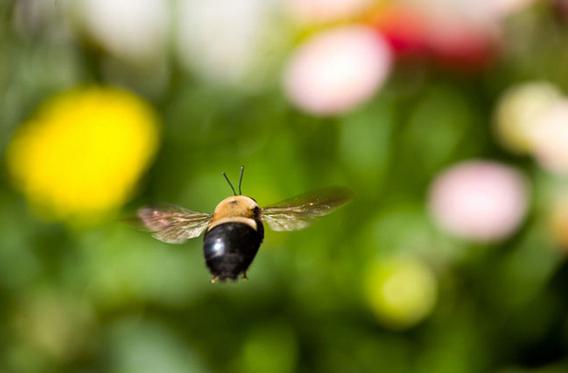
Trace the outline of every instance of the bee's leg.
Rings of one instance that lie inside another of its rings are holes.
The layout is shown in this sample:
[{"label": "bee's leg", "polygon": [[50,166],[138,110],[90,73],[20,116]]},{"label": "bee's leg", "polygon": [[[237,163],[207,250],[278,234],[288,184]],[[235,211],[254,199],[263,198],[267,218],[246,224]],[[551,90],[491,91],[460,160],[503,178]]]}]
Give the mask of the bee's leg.
[{"label": "bee's leg", "polygon": [[211,285],[212,284],[214,284],[218,281],[218,277],[213,275],[210,280]]},{"label": "bee's leg", "polygon": [[242,279],[244,280],[248,280],[248,277],[246,272],[243,272],[242,275]]}]

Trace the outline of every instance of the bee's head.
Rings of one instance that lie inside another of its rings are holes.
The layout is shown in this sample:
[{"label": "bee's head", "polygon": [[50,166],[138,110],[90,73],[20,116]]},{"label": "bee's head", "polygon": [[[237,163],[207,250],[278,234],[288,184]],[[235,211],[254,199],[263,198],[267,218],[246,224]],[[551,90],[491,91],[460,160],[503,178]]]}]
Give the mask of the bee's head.
[{"label": "bee's head", "polygon": [[260,208],[255,200],[247,196],[238,195],[228,197],[221,201],[216,207],[214,213],[214,218],[217,219],[225,217],[242,217],[256,219],[260,213]]},{"label": "bee's head", "polygon": [[244,166],[241,166],[238,187],[238,195],[233,185],[226,174],[222,173],[234,194],[234,195],[222,200],[217,206],[214,213],[214,218],[217,219],[225,217],[243,217],[255,219],[259,217],[260,213],[260,208],[255,200],[247,196],[243,196],[241,193],[242,180],[244,172]]}]

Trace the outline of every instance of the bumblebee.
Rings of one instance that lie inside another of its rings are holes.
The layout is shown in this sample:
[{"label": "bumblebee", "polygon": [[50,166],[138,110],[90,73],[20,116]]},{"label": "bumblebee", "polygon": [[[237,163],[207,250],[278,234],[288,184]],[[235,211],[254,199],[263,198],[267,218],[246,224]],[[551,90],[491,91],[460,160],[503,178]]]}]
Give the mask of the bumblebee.
[{"label": "bumblebee", "polygon": [[213,214],[192,211],[179,207],[157,208],[145,207],[138,210],[138,217],[143,226],[157,239],[166,243],[179,244],[199,236],[204,232],[203,252],[206,264],[212,276],[210,282],[236,280],[240,277],[247,279],[247,271],[256,255],[264,237],[264,222],[274,231],[291,231],[305,228],[315,219],[330,213],[350,200],[352,194],[345,188],[328,188],[308,193],[261,208],[253,198],[242,195],[241,190],[244,167],[241,167],[237,193],[233,185],[225,173],[222,173],[234,194],[222,200],[216,207]]}]

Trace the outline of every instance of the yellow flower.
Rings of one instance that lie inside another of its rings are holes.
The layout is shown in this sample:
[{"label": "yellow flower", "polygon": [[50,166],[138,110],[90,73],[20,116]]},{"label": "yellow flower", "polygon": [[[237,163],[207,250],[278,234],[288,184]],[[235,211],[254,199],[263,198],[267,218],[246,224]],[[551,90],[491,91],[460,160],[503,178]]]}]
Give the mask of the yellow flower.
[{"label": "yellow flower", "polygon": [[8,168],[15,183],[34,207],[49,217],[62,220],[92,220],[119,207],[130,195],[136,182],[149,163],[156,151],[158,139],[158,130],[155,116],[150,106],[138,97],[126,91],[112,88],[88,88],[73,90],[59,95],[47,101],[35,116],[16,133],[7,150]]}]

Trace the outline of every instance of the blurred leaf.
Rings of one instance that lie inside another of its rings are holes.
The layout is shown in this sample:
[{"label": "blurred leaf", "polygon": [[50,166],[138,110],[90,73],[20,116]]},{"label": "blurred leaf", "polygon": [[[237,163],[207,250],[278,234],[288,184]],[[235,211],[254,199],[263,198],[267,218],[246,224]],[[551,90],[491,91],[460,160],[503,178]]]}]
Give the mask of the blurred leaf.
[{"label": "blurred leaf", "polygon": [[359,111],[342,119],[340,147],[342,158],[354,175],[359,185],[365,188],[366,193],[378,191],[384,178],[391,161],[391,147],[393,128],[397,123],[394,116],[396,103],[392,98],[386,97],[374,104],[368,105]]},{"label": "blurred leaf", "polygon": [[251,331],[247,339],[242,347],[242,352],[240,356],[239,367],[241,372],[252,373],[262,372],[289,373],[296,371],[297,349],[295,342],[295,338],[291,330],[283,324],[276,323],[263,326],[261,324]]},{"label": "blurred leaf", "polygon": [[193,373],[206,372],[199,361],[181,339],[177,337],[164,326],[152,321],[144,320],[127,319],[119,321],[113,325],[109,333],[109,338],[107,350],[109,370],[113,372],[128,373],[153,373],[158,372],[185,373]]},{"label": "blurred leaf", "polygon": [[150,302],[179,305],[198,295],[208,283],[208,275],[204,267],[199,242],[192,241],[188,244],[176,246],[163,244],[151,238],[148,233],[138,231],[126,225],[111,225],[99,231],[83,235],[80,240],[80,256],[70,257],[65,268],[68,281],[76,286],[86,286],[91,295],[102,308],[110,308]]},{"label": "blurred leaf", "polygon": [[476,153],[483,149],[483,138],[476,137],[476,142],[470,141],[473,135],[481,132],[474,127],[480,124],[479,116],[476,112],[476,108],[458,88],[447,84],[435,84],[420,95],[415,107],[409,109],[409,120],[402,130],[397,149],[397,168],[411,185],[421,184],[428,181],[431,176],[456,158],[460,158],[469,153]]}]

